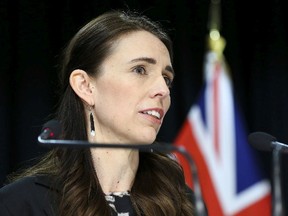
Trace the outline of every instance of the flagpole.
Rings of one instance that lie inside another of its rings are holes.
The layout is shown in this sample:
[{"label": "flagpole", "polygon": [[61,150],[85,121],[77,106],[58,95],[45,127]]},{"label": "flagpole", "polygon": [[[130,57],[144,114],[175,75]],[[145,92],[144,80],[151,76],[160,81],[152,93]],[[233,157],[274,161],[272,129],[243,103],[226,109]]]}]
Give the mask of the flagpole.
[{"label": "flagpole", "polygon": [[221,25],[221,0],[211,0],[210,3],[209,13],[208,24],[208,29],[211,31],[213,29],[220,31]]},{"label": "flagpole", "polygon": [[226,42],[224,38],[220,35],[221,21],[221,1],[219,0],[211,0],[210,5],[209,11],[208,28],[209,32],[208,41],[208,50],[210,50],[216,53],[217,55],[218,60],[222,58],[223,58],[223,51],[226,45]]}]

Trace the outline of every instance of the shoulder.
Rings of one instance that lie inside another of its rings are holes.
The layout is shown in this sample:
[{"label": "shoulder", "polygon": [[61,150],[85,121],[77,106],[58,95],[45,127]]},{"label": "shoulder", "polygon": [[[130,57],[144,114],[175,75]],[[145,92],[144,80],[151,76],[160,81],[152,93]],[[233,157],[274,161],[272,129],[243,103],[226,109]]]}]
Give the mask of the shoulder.
[{"label": "shoulder", "polygon": [[52,207],[51,201],[51,197],[53,192],[50,177],[46,176],[32,176],[30,177],[25,177],[7,185],[3,186],[0,190],[0,215],[19,215],[20,212],[22,216],[23,215],[42,215],[38,212],[48,211],[51,211]]},{"label": "shoulder", "polygon": [[26,199],[30,197],[35,195],[38,192],[43,192],[47,191],[48,193],[52,187],[51,178],[47,176],[28,176],[30,177],[25,177],[9,184],[3,186],[0,190],[0,201],[3,201],[3,197],[5,196],[5,200],[9,199],[10,197],[15,198],[21,198]]}]

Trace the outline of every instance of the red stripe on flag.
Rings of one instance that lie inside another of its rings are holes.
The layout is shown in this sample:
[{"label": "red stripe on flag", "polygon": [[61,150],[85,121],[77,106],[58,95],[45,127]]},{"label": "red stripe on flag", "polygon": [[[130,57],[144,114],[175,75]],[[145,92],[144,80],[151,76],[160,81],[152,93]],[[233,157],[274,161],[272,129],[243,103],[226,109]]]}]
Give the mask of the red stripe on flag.
[{"label": "red stripe on flag", "polygon": [[256,215],[267,216],[271,216],[272,209],[271,208],[271,201],[272,199],[271,194],[270,194],[259,200],[257,200],[257,202],[253,204],[234,215],[235,216],[252,216]]}]

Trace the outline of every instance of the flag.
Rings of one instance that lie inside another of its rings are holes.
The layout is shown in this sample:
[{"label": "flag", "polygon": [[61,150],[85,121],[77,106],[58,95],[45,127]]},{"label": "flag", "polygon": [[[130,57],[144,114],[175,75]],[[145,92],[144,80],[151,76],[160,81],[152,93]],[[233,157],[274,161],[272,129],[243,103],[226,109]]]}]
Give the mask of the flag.
[{"label": "flag", "polygon": [[[204,67],[205,81],[197,102],[193,104],[181,129],[174,142],[176,146],[184,146],[195,162],[197,167],[203,199],[208,210],[210,216],[252,216],[256,215],[267,216],[271,216],[271,184],[260,168],[256,152],[248,144],[244,121],[233,94],[233,87],[223,55],[218,55],[220,54],[212,49],[206,52]],[[189,165],[182,156],[176,154],[183,167],[187,184],[193,188],[193,180],[191,176]]]}]

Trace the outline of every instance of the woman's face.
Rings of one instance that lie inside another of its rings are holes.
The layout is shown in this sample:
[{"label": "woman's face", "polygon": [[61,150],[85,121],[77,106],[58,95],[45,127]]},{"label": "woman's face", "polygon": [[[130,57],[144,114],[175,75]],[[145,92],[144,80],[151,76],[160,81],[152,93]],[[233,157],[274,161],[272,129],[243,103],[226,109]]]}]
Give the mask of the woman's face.
[{"label": "woman's face", "polygon": [[162,42],[156,37],[150,33],[145,31],[138,31],[121,36],[113,45],[111,55],[102,63],[100,75],[92,81],[95,88],[94,99],[95,104],[94,109],[94,117],[96,134],[95,139],[96,142],[112,143],[151,143],[155,140],[165,115],[170,105],[170,92],[169,87],[174,77],[173,71],[168,50]]}]

